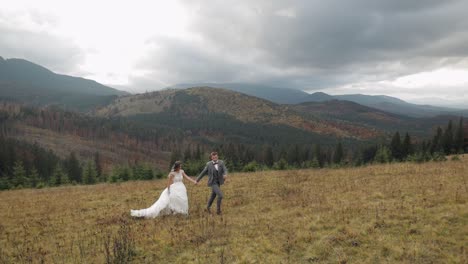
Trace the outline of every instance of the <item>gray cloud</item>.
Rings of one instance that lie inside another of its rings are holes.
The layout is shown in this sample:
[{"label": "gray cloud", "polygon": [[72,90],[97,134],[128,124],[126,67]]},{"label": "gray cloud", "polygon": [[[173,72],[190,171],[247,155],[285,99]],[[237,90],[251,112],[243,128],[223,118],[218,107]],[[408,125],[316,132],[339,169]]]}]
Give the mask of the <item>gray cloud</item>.
[{"label": "gray cloud", "polygon": [[38,30],[42,26],[47,26],[56,22],[54,18],[43,15],[37,12],[29,12],[28,16],[34,24],[39,25],[35,28],[20,28],[7,24],[1,24],[2,20],[7,21],[12,14],[0,13],[0,56],[7,58],[21,58],[29,60],[39,64],[59,73],[67,73],[72,74],[78,71],[78,64],[83,61],[85,54],[79,47],[69,40],[63,37],[49,33],[45,30]]},{"label": "gray cloud", "polygon": [[[96,75],[110,82],[120,79],[126,80],[126,71],[130,72],[128,90],[135,92],[159,89],[178,83],[246,82],[293,88],[311,91],[315,90],[353,92],[381,91],[419,95],[422,90],[393,86],[392,81],[399,77],[444,68],[468,69],[468,18],[465,14],[468,9],[468,0],[430,0],[420,1],[398,0],[332,0],[328,1],[316,0],[235,0],[217,1],[195,0],[179,0],[188,12],[187,30],[191,33],[183,37],[177,32],[169,38],[164,32],[154,32],[154,37],[146,41],[145,54],[126,52],[125,48],[106,51],[101,38],[106,38],[106,32],[91,34],[88,43],[75,43],[61,35],[73,36],[77,42],[86,38],[72,32],[58,32],[67,28],[61,13],[50,14],[32,10],[21,11],[26,23],[18,23],[15,14],[0,11],[0,56],[25,58],[59,72],[84,76],[93,76],[93,71],[107,67],[100,59],[110,59],[118,51],[127,56],[123,63],[132,64],[114,71],[104,69]],[[455,98],[462,88],[468,94],[467,87],[443,87],[431,84],[426,91],[432,95],[441,90]],[[131,39],[129,49],[141,47],[139,39],[132,39],[124,33],[129,28],[122,28],[122,42]],[[141,25],[133,30],[146,31],[142,36],[147,36],[148,25]],[[134,53],[144,58],[134,65]],[[98,45],[99,52],[92,51],[94,42]],[[55,12],[46,6],[45,11]]]},{"label": "gray cloud", "polygon": [[140,66],[151,71],[151,77],[164,83],[203,82],[255,81],[273,85],[312,90],[358,82],[378,81],[456,64],[468,58],[468,19],[465,14],[468,9],[468,2],[455,0],[443,1],[409,1],[405,0],[385,1],[366,0],[346,1],[335,0],[331,1],[306,0],[300,1],[215,1],[185,1],[193,15],[190,30],[200,40],[196,43],[182,39],[152,39],[157,46]]}]

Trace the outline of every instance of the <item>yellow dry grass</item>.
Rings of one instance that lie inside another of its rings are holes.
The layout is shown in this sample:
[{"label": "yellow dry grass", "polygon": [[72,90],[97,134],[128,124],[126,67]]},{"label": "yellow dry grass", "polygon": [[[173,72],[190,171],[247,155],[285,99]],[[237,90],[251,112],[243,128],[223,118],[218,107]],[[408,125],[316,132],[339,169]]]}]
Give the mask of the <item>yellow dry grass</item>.
[{"label": "yellow dry grass", "polygon": [[164,187],[166,181],[133,182],[87,186],[72,186],[38,190],[0,191],[0,263],[44,262],[49,263],[106,263],[105,242],[111,247],[120,240],[126,240],[131,249],[133,262],[138,263],[467,263],[468,211],[467,201],[468,155],[459,161],[419,164],[406,163],[370,166],[359,168],[259,172],[231,174],[229,183],[223,186],[225,195],[223,216],[207,215],[203,211],[209,193],[205,178],[201,186],[187,184],[190,206],[190,216],[168,216],[149,220],[133,219],[128,215],[130,209],[144,208],[152,204]]}]

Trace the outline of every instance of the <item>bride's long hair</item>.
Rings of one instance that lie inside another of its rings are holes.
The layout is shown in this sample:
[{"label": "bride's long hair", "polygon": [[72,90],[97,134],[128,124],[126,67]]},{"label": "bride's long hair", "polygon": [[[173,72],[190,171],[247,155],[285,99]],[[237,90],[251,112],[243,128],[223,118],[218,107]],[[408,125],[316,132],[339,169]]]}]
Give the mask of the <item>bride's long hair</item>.
[{"label": "bride's long hair", "polygon": [[179,170],[182,164],[182,162],[180,161],[176,161],[173,166],[171,171],[175,171]]}]

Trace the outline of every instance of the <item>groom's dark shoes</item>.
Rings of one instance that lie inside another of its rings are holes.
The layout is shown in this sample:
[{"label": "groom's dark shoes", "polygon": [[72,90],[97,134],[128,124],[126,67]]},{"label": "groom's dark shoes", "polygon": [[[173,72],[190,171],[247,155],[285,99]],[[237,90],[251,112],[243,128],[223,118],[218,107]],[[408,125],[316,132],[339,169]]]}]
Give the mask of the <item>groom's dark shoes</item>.
[{"label": "groom's dark shoes", "polygon": [[205,211],[209,214],[211,214],[211,212],[210,208],[206,208]]}]

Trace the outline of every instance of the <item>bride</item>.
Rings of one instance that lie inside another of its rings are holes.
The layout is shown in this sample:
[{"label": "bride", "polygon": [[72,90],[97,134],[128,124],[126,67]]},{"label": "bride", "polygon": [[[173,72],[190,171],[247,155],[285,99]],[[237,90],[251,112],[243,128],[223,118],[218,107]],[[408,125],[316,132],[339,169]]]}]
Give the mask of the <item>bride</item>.
[{"label": "bride", "polygon": [[195,184],[197,184],[197,182],[185,174],[185,172],[181,169],[182,165],[181,161],[176,161],[174,165],[173,169],[168,176],[168,183],[167,187],[161,194],[158,200],[150,207],[145,209],[135,210],[131,210],[131,216],[138,217],[153,218],[161,215],[174,214],[178,213],[188,215],[188,200],[186,188],[182,181],[184,177]]}]

